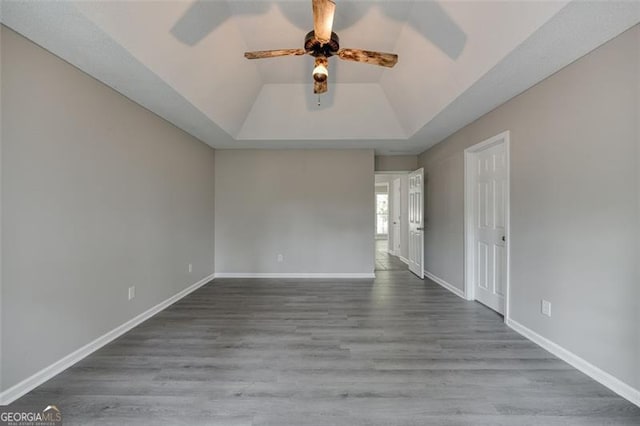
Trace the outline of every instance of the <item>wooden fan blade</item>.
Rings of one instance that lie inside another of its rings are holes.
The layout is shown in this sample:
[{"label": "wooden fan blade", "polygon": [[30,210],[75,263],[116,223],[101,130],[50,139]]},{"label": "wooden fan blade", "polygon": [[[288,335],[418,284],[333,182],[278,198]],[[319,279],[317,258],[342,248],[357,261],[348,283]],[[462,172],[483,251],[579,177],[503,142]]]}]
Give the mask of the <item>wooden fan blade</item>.
[{"label": "wooden fan blade", "polygon": [[335,8],[335,4],[333,0],[312,0],[312,4],[314,21],[314,32],[317,40],[324,44],[330,41],[331,37]]},{"label": "wooden fan blade", "polygon": [[387,67],[391,68],[398,62],[398,55],[394,54],[356,49],[340,49],[337,54],[341,59],[345,60],[365,63]]},{"label": "wooden fan blade", "polygon": [[304,49],[282,49],[278,50],[257,51],[249,52],[244,53],[245,58],[250,59],[257,59],[278,57],[285,56],[296,56],[303,55],[307,53]]},{"label": "wooden fan blade", "polygon": [[321,81],[323,82],[314,81],[314,94],[320,94],[324,93],[328,91],[328,87],[327,80]]}]

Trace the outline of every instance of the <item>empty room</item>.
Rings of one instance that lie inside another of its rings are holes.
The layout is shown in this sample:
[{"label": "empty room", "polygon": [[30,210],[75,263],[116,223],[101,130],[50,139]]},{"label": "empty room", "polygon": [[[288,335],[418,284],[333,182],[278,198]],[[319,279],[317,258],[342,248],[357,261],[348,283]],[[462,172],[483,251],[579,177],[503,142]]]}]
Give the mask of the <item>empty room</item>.
[{"label": "empty room", "polygon": [[640,425],[640,0],[469,1],[267,0],[0,1],[0,425],[172,425],[337,426],[382,425],[565,426]]}]

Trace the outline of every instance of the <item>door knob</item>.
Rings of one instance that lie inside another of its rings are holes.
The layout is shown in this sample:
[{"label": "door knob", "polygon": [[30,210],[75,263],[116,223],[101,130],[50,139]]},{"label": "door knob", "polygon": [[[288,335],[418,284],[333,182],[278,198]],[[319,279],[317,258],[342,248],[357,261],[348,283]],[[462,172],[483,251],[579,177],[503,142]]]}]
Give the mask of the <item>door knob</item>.
[{"label": "door knob", "polygon": [[505,236],[501,236],[503,237],[501,238],[503,242],[506,242],[506,237]]},{"label": "door knob", "polygon": [[416,229],[419,231],[423,231],[425,229],[422,227],[417,227]]}]

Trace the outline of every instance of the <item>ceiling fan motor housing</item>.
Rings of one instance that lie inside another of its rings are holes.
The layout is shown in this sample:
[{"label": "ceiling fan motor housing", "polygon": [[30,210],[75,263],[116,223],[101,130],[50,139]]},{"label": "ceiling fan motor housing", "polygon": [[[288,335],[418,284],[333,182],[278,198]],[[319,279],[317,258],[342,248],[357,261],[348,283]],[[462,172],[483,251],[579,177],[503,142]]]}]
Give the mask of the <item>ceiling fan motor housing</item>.
[{"label": "ceiling fan motor housing", "polygon": [[331,39],[327,42],[323,44],[315,37],[315,31],[310,31],[305,37],[304,49],[312,56],[317,57],[322,56],[329,57],[334,55],[338,52],[339,48],[339,39],[338,35],[334,32],[331,33]]}]

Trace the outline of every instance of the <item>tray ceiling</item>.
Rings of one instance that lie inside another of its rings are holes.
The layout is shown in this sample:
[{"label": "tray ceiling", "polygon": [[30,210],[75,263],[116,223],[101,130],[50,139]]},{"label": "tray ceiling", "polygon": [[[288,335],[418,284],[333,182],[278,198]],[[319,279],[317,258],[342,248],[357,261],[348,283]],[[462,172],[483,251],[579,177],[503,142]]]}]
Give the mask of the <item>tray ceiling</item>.
[{"label": "tray ceiling", "polygon": [[374,148],[381,153],[418,153],[638,22],[640,18],[640,5],[636,2],[490,1],[338,1],[334,29],[340,36],[341,46],[399,53],[399,63],[392,70],[330,58],[329,94],[313,96],[311,82],[312,58],[306,56],[247,61],[243,56],[243,51],[301,47],[305,35],[312,27],[311,5],[309,0],[281,2],[251,1],[194,1],[3,2],[2,22],[215,148]]}]

